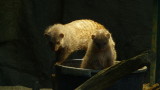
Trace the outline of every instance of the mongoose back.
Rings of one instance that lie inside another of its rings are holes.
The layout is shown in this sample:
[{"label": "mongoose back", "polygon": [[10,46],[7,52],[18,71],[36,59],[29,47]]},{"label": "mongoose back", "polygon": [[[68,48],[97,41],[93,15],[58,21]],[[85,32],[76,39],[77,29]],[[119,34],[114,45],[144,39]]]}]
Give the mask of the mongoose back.
[{"label": "mongoose back", "polygon": [[88,43],[91,38],[91,35],[96,31],[100,29],[104,29],[106,28],[102,25],[92,20],[84,19],[80,20],[73,21],[67,24],[55,24],[51,26],[47,29],[46,28],[45,35],[48,35],[46,36],[50,37],[50,41],[52,48],[52,50],[56,52],[56,55],[57,63],[61,63],[65,60],[66,60],[69,55],[73,52],[79,50],[87,50],[88,46]]}]

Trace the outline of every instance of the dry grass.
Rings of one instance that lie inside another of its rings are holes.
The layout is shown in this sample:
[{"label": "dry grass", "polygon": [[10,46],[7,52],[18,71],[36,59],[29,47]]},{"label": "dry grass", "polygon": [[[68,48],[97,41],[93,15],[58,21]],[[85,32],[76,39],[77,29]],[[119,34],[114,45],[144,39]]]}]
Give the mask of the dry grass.
[{"label": "dry grass", "polygon": [[0,86],[0,90],[31,90],[33,89],[29,88],[21,86]]}]

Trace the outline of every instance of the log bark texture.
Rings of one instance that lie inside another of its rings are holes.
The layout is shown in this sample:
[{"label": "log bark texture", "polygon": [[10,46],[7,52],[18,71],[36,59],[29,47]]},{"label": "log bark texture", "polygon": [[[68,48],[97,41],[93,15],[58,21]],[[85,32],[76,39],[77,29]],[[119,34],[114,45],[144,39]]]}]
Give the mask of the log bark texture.
[{"label": "log bark texture", "polygon": [[74,90],[103,90],[113,85],[116,81],[129,74],[137,70],[138,69],[142,68],[144,66],[148,66],[150,64],[150,60],[154,57],[152,52],[145,52],[139,55],[134,57],[127,60],[123,60],[119,63],[111,67],[107,68],[103,70],[102,70],[88,80],[81,85]]}]

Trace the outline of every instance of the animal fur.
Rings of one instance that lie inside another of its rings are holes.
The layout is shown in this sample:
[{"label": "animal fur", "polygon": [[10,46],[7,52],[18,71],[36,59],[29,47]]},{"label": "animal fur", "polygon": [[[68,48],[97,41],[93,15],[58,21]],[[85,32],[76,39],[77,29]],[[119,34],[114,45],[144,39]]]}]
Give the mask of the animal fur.
[{"label": "animal fur", "polygon": [[85,19],[83,20],[79,20],[73,21],[67,24],[54,24],[54,25],[49,27],[45,32],[45,35],[49,36],[51,38],[50,43],[52,44],[52,48],[56,53],[56,55],[57,63],[61,63],[65,60],[66,60],[69,55],[73,52],[79,50],[87,50],[88,46],[88,43],[91,38],[91,35],[97,31],[97,30],[101,29],[105,29],[106,28],[102,25],[92,20],[89,20]]},{"label": "animal fur", "polygon": [[114,64],[114,60],[116,60],[116,55],[115,44],[110,33],[105,29],[100,29],[102,30],[98,30],[93,36],[92,34],[92,39],[89,44],[88,49],[83,59],[81,66],[81,68],[85,68],[90,69],[100,70],[108,67]]}]

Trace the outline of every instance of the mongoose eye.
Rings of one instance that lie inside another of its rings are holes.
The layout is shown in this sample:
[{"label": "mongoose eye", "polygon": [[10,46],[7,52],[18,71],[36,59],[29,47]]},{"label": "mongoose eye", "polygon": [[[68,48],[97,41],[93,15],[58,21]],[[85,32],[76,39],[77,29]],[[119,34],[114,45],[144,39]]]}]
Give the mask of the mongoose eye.
[{"label": "mongoose eye", "polygon": [[50,38],[51,37],[47,34],[45,34],[44,36],[48,41]]},{"label": "mongoose eye", "polygon": [[60,41],[57,41],[56,44],[60,44]]}]

